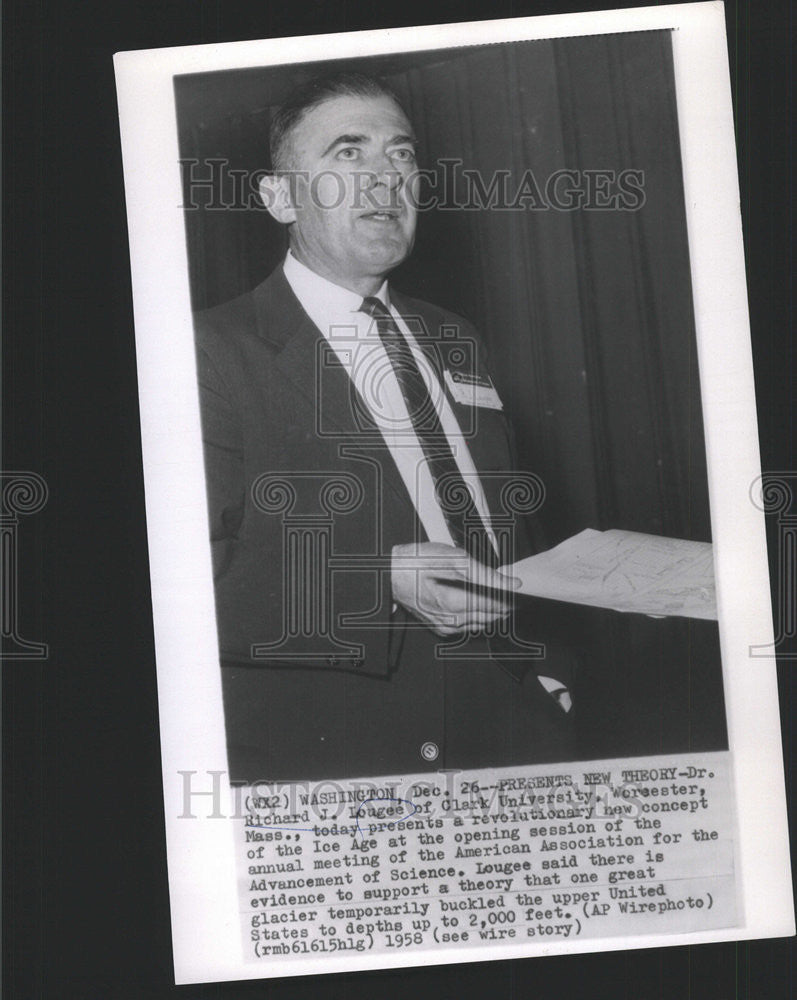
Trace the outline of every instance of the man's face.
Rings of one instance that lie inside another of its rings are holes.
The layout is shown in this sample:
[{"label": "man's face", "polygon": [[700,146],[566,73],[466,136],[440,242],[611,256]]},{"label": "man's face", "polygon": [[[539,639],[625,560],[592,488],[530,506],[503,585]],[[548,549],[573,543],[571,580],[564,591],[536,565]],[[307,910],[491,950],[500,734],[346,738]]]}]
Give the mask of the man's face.
[{"label": "man's face", "polygon": [[390,97],[341,96],[329,100],[310,111],[291,133],[291,169],[297,171],[292,186],[294,221],[291,231],[291,249],[307,266],[336,283],[362,294],[372,294],[385,275],[407,257],[413,246],[417,212],[409,195],[409,179],[416,171],[414,135],[405,115]]}]

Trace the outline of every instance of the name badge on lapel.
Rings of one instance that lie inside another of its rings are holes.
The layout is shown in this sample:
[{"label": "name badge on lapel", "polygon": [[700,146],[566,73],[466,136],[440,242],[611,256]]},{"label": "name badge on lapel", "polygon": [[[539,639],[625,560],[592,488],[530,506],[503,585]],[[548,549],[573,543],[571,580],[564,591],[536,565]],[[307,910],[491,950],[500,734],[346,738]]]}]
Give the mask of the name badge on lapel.
[{"label": "name badge on lapel", "polygon": [[468,406],[483,407],[498,410],[503,410],[503,405],[489,376],[445,370],[444,377],[449,390],[455,402]]}]

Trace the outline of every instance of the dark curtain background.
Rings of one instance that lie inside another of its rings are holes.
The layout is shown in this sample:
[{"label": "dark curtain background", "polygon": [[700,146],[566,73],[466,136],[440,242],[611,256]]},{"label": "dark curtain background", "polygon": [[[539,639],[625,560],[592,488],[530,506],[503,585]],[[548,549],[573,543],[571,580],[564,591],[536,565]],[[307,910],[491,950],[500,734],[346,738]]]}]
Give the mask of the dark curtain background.
[{"label": "dark curtain background", "polygon": [[[422,167],[455,157],[486,179],[509,168],[515,187],[528,169],[541,187],[556,170],[642,170],[646,200],[639,210],[434,210],[421,213],[415,253],[391,278],[398,288],[465,314],[481,329],[490,351],[493,374],[517,432],[520,465],[541,475],[548,491],[542,514],[552,544],[586,527],[619,528],[710,541],[705,458],[670,37],[662,31],[497,45],[338,62],[186,76],[175,79],[182,160],[185,185],[186,221],[194,307],[215,305],[255,286],[281,261],[285,236],[262,209],[221,207],[236,201],[230,170],[251,174],[269,168],[267,135],[271,114],[294,85],[315,74],[345,67],[383,76],[401,98],[420,139]],[[716,624],[573,610],[590,650],[577,695],[584,757],[725,748],[726,739]],[[189,188],[189,179],[210,178],[212,169],[227,177],[216,190]]]}]

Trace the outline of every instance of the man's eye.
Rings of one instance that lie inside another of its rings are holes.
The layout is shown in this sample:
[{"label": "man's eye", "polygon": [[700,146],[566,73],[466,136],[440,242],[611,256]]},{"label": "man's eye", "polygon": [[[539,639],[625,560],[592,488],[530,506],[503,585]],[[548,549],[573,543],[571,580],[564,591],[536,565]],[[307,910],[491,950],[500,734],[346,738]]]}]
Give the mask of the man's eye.
[{"label": "man's eye", "polygon": [[415,158],[415,151],[411,148],[400,148],[394,150],[391,154],[392,157],[404,162],[412,162]]},{"label": "man's eye", "polygon": [[350,160],[356,159],[359,154],[359,151],[357,147],[344,147],[338,151],[337,156],[339,159]]}]

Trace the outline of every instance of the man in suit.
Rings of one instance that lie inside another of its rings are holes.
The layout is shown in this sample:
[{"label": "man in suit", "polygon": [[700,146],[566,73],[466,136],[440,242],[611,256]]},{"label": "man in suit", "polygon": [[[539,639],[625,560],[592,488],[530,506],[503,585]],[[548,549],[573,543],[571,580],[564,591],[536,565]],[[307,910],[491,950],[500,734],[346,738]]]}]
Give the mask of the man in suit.
[{"label": "man in suit", "polygon": [[[511,434],[476,331],[463,318],[392,291],[386,276],[411,253],[417,224],[412,181],[417,175],[414,132],[396,97],[379,82],[354,73],[315,80],[294,93],[275,116],[270,132],[273,173],[263,180],[260,192],[271,215],[287,230],[290,249],[283,264],[252,292],[196,316],[196,326],[204,443],[230,773],[234,780],[277,780],[405,773],[565,760],[572,757],[572,652],[536,604],[518,614],[514,580],[496,569],[531,550],[520,532],[506,532],[506,487],[513,471]],[[531,610],[529,638],[517,640],[518,622]],[[521,538],[512,552],[507,539]]]}]

